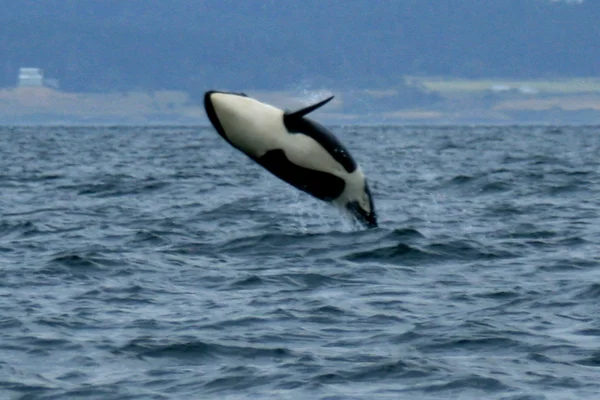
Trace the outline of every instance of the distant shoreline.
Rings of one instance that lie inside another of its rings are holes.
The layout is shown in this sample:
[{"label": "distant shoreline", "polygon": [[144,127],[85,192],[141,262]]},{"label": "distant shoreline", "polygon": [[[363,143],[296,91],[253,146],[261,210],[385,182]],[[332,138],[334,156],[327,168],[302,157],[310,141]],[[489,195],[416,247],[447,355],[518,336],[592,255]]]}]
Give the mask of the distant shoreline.
[{"label": "distant shoreline", "polygon": [[[551,80],[461,79],[434,77],[406,77],[406,84],[384,90],[331,90],[327,89],[308,91],[246,91],[249,95],[283,108],[295,109],[334,93],[336,97],[332,103],[313,115],[318,121],[334,125],[500,125],[600,125],[600,78],[580,78]],[[0,125],[55,126],[209,126],[203,106],[184,91],[143,91],[108,93],[69,93],[46,87],[0,88]],[[435,101],[425,105],[412,104],[410,95],[403,92],[407,86],[435,96]]]}]

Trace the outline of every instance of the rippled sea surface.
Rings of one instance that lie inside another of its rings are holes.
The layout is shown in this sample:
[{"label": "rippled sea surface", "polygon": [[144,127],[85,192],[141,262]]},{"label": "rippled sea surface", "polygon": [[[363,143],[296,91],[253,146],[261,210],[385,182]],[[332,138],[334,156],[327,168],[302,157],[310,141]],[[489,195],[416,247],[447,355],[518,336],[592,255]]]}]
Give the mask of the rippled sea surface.
[{"label": "rippled sea surface", "polygon": [[198,127],[0,127],[0,399],[503,399],[507,400],[588,399],[600,397],[600,127],[345,127],[334,128],[368,175],[381,226],[370,231],[356,228],[333,208],[281,182],[228,145],[211,129]]}]

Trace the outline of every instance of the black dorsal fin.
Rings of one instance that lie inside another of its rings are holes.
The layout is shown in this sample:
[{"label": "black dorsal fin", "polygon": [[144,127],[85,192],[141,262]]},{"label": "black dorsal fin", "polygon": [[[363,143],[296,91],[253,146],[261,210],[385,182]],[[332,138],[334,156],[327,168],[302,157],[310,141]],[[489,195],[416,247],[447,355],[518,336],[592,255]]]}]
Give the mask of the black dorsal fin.
[{"label": "black dorsal fin", "polygon": [[288,112],[286,116],[293,118],[301,118],[310,113],[323,106],[334,98],[334,96],[325,99],[319,102],[301,109],[292,112]]}]

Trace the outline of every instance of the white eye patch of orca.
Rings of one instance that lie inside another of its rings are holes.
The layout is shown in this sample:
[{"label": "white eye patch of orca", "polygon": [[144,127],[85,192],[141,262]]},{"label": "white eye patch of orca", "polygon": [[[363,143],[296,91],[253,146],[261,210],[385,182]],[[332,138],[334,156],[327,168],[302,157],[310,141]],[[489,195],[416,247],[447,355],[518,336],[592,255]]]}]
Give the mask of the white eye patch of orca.
[{"label": "white eye patch of orca", "polygon": [[377,227],[376,216],[371,195],[363,173],[345,148],[333,134],[321,125],[304,116],[325,104],[333,97],[294,112],[288,112],[250,98],[243,94],[213,91],[205,93],[204,104],[208,117],[219,134],[233,146],[281,179],[321,200],[328,201],[347,210],[360,222],[369,227]]}]

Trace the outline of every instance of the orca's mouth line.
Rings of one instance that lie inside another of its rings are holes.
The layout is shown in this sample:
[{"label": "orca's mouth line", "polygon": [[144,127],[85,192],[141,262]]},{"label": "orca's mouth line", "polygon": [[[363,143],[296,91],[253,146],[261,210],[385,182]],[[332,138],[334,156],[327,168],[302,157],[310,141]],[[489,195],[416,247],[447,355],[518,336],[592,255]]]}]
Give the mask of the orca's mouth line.
[{"label": "orca's mouth line", "polygon": [[223,128],[219,120],[215,110],[214,106],[210,97],[213,93],[219,93],[215,91],[209,91],[205,93],[204,100],[204,105],[208,118],[219,134],[221,136],[229,142],[226,136]]}]

